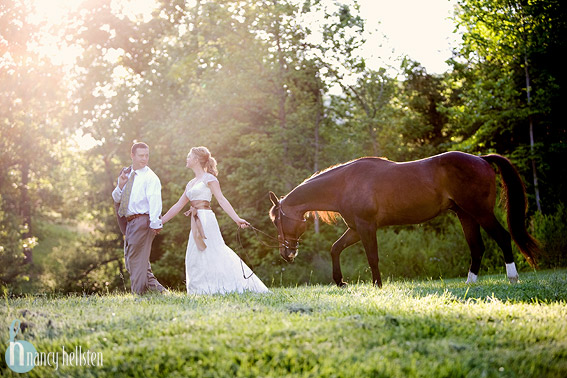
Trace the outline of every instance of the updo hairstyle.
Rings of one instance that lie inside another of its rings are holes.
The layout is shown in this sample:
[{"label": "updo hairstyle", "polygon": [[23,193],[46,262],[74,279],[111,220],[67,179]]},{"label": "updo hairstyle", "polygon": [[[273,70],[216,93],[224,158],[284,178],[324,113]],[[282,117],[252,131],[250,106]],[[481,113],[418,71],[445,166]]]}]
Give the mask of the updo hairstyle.
[{"label": "updo hairstyle", "polygon": [[216,177],[218,174],[216,158],[212,157],[210,152],[207,147],[201,146],[199,147],[195,147],[191,148],[190,153],[193,153],[197,158],[199,162],[205,171],[212,174]]}]

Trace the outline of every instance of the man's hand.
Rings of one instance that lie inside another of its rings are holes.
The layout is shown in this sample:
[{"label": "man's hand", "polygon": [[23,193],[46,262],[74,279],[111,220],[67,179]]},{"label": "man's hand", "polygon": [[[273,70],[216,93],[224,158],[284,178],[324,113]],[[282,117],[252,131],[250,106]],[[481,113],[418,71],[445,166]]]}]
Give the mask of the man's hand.
[{"label": "man's hand", "polygon": [[127,182],[129,177],[128,174],[131,171],[127,168],[123,168],[121,172],[118,179],[118,184],[120,189],[122,190]]}]

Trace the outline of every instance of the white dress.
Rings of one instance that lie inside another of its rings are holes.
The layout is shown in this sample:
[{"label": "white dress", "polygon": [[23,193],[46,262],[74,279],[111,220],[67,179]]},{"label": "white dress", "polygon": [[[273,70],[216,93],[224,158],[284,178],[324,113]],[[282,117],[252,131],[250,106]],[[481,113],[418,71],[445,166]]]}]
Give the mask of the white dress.
[{"label": "white dress", "polygon": [[[192,294],[208,294],[237,292],[241,293],[245,291],[260,292],[269,292],[269,290],[244,262],[225,244],[214,211],[205,209],[198,209],[198,216],[202,224],[205,238],[206,249],[202,251],[199,250],[193,237],[193,230],[190,231],[186,255],[186,273],[187,293]],[[206,183],[219,180],[212,174],[206,173],[200,180],[194,179],[187,184],[185,195],[192,201],[199,200],[212,201],[212,192]]]}]

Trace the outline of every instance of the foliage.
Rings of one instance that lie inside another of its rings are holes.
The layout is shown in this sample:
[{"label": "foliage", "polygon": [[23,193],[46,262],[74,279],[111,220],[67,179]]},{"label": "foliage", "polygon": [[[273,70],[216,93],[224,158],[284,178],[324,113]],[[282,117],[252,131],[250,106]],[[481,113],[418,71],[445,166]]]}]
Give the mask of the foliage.
[{"label": "foliage", "polygon": [[462,131],[455,134],[456,148],[477,152],[492,150],[512,157],[519,167],[526,180],[532,211],[536,210],[535,177],[537,172],[543,212],[553,212],[556,202],[565,202],[566,191],[560,179],[565,168],[560,162],[565,154],[565,131],[561,98],[565,97],[565,72],[556,63],[560,58],[560,53],[565,47],[565,40],[562,36],[567,30],[565,3],[558,1],[519,1],[497,0],[490,1],[462,0],[459,4],[456,19],[463,33],[463,41],[453,60],[454,71],[448,76],[450,84],[449,90],[457,95],[458,100],[445,107],[453,125]]},{"label": "foliage", "polygon": [[30,265],[25,264],[24,242],[28,248],[35,246],[36,240],[32,238],[24,239],[22,236],[21,219],[3,210],[5,206],[3,197],[0,193],[0,266],[2,266],[0,273],[0,291],[4,292],[8,290],[8,284],[12,287],[20,285],[29,280]]},{"label": "foliage", "polygon": [[[504,276],[482,278],[480,284],[466,285],[460,280],[426,281],[388,281],[382,290],[362,283],[345,289],[329,286],[304,286],[276,289],[270,294],[261,295],[250,293],[238,295],[188,296],[182,292],[175,292],[168,296],[97,295],[89,296],[29,296],[18,298],[3,298],[0,307],[0,349],[6,350],[9,325],[13,319],[21,319],[24,330],[17,339],[31,342],[39,352],[75,351],[76,347],[102,354],[102,366],[64,366],[60,357],[58,369],[47,366],[35,367],[30,374],[37,377],[74,375],[89,376],[145,376],[149,373],[157,377],[183,376],[348,377],[373,376],[404,377],[456,376],[517,377],[559,377],[564,375],[567,331],[564,322],[567,312],[567,271],[559,270],[522,275],[519,285],[510,285]],[[3,355],[0,363],[6,377],[16,376],[6,367]]]},{"label": "foliage", "polygon": [[[3,2],[0,6],[0,43],[2,47],[0,58],[0,139],[0,248],[1,260],[0,285],[18,285],[28,280],[34,271],[32,250],[37,238],[32,226],[34,218],[40,214],[56,211],[74,217],[82,206],[75,204],[71,206],[65,195],[76,185],[81,185],[80,178],[73,174],[66,174],[65,169],[69,167],[68,143],[64,136],[65,123],[69,110],[64,88],[66,83],[62,70],[33,48],[40,42],[41,26],[28,20],[29,3],[15,2]],[[60,180],[63,175],[67,181],[67,186]]]},{"label": "foliage", "polygon": [[567,210],[564,204],[560,203],[557,207],[556,211],[548,215],[538,213],[534,218],[533,223],[534,231],[534,235],[541,245],[544,253],[541,259],[540,266],[547,268],[555,268],[567,265],[567,255],[565,252],[567,249]]}]

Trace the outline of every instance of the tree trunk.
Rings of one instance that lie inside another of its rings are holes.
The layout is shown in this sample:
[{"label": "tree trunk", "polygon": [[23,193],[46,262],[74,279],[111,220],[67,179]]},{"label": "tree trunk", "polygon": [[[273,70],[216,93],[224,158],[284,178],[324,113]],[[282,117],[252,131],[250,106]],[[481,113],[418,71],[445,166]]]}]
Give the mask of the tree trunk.
[{"label": "tree trunk", "polygon": [[[319,129],[322,117],[322,103],[320,90],[318,88],[317,92],[316,111],[315,123],[314,158],[314,172],[319,171]],[[315,233],[319,234],[320,230],[320,226],[319,217],[315,214],[314,221],[314,225]]]},{"label": "tree trunk", "polygon": [[[286,66],[281,44],[280,25],[279,14],[274,14],[275,19],[274,28],[274,34],[277,50],[278,58],[278,71],[277,75],[278,79],[277,84],[277,95],[279,99],[279,108],[278,115],[280,126],[284,135],[285,135],[287,128],[287,115],[286,111],[287,93],[285,85],[285,76]],[[283,163],[286,167],[291,167],[292,165],[289,155],[289,146],[285,136],[281,141],[284,148]],[[293,186],[286,174],[283,177],[288,192],[292,190]],[[277,12],[277,0],[273,0],[275,12]]]},{"label": "tree trunk", "polygon": [[[31,212],[31,206],[29,196],[29,162],[23,162],[21,168],[22,182],[20,194],[21,194],[20,203],[20,214],[23,220],[23,224],[25,231],[23,235],[23,239],[27,239],[32,237]],[[32,248],[29,246],[25,246],[23,251],[25,256],[24,263],[29,264],[33,263]]]},{"label": "tree trunk", "polygon": [[[534,158],[535,150],[534,131],[533,120],[531,114],[529,116],[529,130],[530,142],[531,162],[533,175],[533,179],[535,195],[537,210],[541,213],[541,203],[539,191],[538,179],[537,174],[536,163]],[[531,110],[531,86],[528,65],[528,59],[527,54],[524,55],[526,86],[528,109]]]}]

